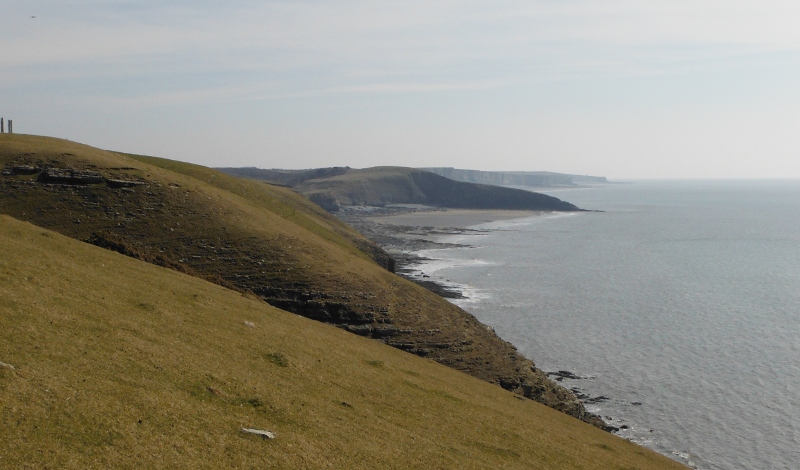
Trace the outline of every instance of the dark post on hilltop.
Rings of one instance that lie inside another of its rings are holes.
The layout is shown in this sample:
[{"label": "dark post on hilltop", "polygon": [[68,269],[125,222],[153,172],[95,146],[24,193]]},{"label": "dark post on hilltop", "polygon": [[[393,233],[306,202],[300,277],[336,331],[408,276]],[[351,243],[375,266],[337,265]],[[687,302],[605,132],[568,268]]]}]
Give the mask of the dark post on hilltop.
[{"label": "dark post on hilltop", "polygon": [[4,118],[0,118],[0,133],[4,133],[5,132],[4,127]]}]

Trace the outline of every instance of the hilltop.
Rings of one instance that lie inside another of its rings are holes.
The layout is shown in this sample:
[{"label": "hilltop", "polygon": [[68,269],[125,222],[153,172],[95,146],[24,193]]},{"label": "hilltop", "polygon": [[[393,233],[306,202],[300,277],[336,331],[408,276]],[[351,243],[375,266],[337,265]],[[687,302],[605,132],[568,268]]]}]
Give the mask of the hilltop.
[{"label": "hilltop", "polygon": [[329,211],[336,212],[341,205],[383,206],[393,204],[417,204],[449,208],[564,211],[579,211],[576,206],[551,196],[518,189],[468,182],[457,181],[424,170],[401,167],[378,167],[363,169],[353,169],[345,167],[334,167],[309,170],[262,170],[254,168],[221,168],[220,170],[233,175],[265,180],[293,187]]},{"label": "hilltop", "polygon": [[431,292],[390,272],[393,264],[384,251],[292,189],[238,178],[208,168],[164,159],[110,152],[63,140],[43,137],[0,134],[0,212],[77,239],[254,295],[276,307],[347,330],[419,356],[425,357],[602,427],[602,420],[586,411],[574,394],[550,381],[542,371],[474,317]]},{"label": "hilltop", "polygon": [[[111,252],[0,214],[0,467],[7,468],[466,468],[683,469],[669,459],[541,405],[454,370],[367,339],[276,309],[257,299],[202,280]],[[241,431],[249,427],[274,433],[272,441]]]}]

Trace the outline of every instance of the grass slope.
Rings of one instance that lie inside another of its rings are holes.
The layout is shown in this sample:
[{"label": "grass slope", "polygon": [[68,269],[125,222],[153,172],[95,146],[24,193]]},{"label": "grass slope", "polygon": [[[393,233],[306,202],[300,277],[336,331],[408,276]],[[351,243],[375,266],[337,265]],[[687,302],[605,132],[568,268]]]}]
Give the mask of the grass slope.
[{"label": "grass slope", "polygon": [[[236,178],[205,167],[156,158],[108,152],[64,140],[33,136],[2,134],[0,138],[0,212],[80,240],[84,240],[256,295],[277,307],[338,326],[435,361],[525,395],[581,419],[601,424],[598,418],[588,414],[573,393],[553,383],[533,363],[467,313],[438,296],[381,268],[364,252],[382,253],[379,249],[297,192],[256,181]],[[102,184],[56,184],[44,177],[49,168],[97,174],[108,180],[133,182],[131,187]]]},{"label": "grass slope", "polygon": [[[5,216],[0,216],[0,363],[0,459],[1,468],[546,468],[620,469],[681,468],[677,463],[546,407],[440,365],[317,322],[275,309],[260,301],[204,281],[107,251]],[[275,431],[275,440],[265,440],[239,431],[243,426]]]}]

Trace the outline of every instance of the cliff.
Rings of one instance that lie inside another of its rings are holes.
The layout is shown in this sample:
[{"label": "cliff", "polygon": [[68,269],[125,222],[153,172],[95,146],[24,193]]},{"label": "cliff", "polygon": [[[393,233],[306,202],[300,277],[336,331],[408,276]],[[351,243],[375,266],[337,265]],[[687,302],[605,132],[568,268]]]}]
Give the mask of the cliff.
[{"label": "cliff", "polygon": [[438,167],[436,168],[423,168],[423,170],[443,176],[456,181],[503,186],[522,186],[542,188],[572,186],[584,184],[608,184],[606,177],[600,177],[581,175],[575,175],[547,172],[503,171],[485,171],[461,169],[446,167]]},{"label": "cliff", "polygon": [[[490,384],[435,363],[269,306],[259,299],[87,244],[0,214],[0,468],[127,469],[150,468],[398,469],[413,468],[581,468],[586,469],[637,468],[645,470],[683,467],[665,457]],[[244,428],[269,432],[273,439],[246,432]]]},{"label": "cliff", "polygon": [[[574,394],[550,381],[535,365],[466,312],[430,292],[389,272],[392,262],[379,247],[291,189],[238,178],[204,167],[163,159],[109,152],[62,140],[24,135],[0,135],[0,213],[148,262],[199,277],[259,298],[278,308],[327,323],[445,365],[500,386],[602,427],[598,417],[588,414]],[[408,183],[399,188],[435,191],[425,184],[438,179],[405,172]],[[357,188],[358,174],[350,172],[337,178],[350,177],[346,187]],[[364,195],[386,194],[370,179],[361,185],[375,188]]]}]

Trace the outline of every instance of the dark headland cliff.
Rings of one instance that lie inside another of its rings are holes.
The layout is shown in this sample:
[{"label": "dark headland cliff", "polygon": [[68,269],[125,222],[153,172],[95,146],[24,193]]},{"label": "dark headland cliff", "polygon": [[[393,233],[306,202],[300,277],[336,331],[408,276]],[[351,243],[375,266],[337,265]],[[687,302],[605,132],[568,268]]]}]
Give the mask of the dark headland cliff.
[{"label": "dark headland cliff", "polygon": [[448,208],[565,211],[579,211],[578,207],[554,197],[529,191],[486,184],[458,181],[424,170],[401,167],[379,167],[363,169],[352,169],[344,167],[335,167],[309,170],[263,170],[255,168],[222,168],[218,170],[234,175],[288,185],[309,197],[313,201],[332,212],[336,212],[340,206],[383,206],[397,204],[415,204]]}]

